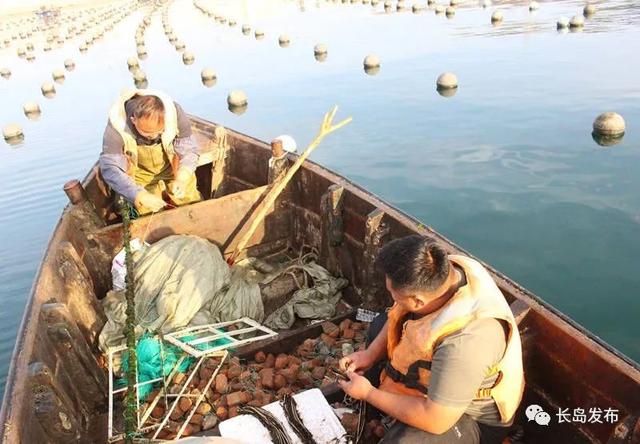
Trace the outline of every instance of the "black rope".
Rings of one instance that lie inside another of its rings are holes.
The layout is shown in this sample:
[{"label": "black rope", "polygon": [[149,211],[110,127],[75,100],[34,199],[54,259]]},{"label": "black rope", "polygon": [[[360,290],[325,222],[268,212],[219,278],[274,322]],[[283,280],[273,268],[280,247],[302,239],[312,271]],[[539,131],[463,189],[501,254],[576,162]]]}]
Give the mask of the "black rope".
[{"label": "black rope", "polygon": [[247,414],[252,416],[259,420],[260,422],[269,432],[271,439],[274,444],[292,444],[292,442],[283,426],[271,413],[264,409],[258,407],[248,406],[243,406],[238,409],[238,414]]},{"label": "black rope", "polygon": [[284,413],[291,427],[303,444],[317,444],[313,437],[313,435],[304,424],[299,414],[296,401],[293,396],[286,394],[283,398],[281,402]]}]

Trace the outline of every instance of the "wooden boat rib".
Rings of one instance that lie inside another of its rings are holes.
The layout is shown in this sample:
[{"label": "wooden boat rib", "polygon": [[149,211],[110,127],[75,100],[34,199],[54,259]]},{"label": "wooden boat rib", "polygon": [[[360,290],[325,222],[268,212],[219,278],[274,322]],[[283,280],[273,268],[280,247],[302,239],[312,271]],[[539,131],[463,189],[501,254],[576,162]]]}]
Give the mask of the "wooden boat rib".
[{"label": "wooden boat rib", "polygon": [[[88,201],[67,205],[53,233],[29,297],[11,363],[0,416],[3,443],[106,442],[107,379],[95,342],[105,320],[99,300],[111,286],[110,261],[123,242],[121,224],[115,221],[109,193],[95,166],[83,182]],[[527,388],[516,422],[524,427],[525,442],[613,442],[617,439],[640,439],[637,416],[640,411],[640,366],[489,265],[485,264],[510,304],[519,324],[523,340]],[[307,160],[241,254],[263,257],[289,248],[297,252],[304,244],[320,251],[320,263],[334,273],[347,277],[351,285],[343,292],[349,305],[380,309],[391,304],[381,277],[375,270],[374,261],[379,248],[389,240],[416,232],[436,237],[450,253],[469,254],[437,232],[391,206],[350,181]],[[228,257],[236,247],[228,241],[259,202],[267,186],[269,146],[260,140],[228,130],[229,145],[219,197],[211,199],[212,166],[209,162],[219,156],[211,144],[215,124],[192,116],[192,125],[203,153],[197,173],[199,186],[207,200],[136,220],[132,227],[133,237],[146,234],[150,243],[172,234],[196,234],[220,246]],[[558,408],[588,408],[617,409],[618,423],[557,423]],[[306,338],[318,334],[317,324],[294,331],[287,331],[264,343],[250,344],[241,354],[259,349],[278,351],[290,349]],[[536,402],[553,416],[549,427],[538,426],[524,417],[525,406]]]}]

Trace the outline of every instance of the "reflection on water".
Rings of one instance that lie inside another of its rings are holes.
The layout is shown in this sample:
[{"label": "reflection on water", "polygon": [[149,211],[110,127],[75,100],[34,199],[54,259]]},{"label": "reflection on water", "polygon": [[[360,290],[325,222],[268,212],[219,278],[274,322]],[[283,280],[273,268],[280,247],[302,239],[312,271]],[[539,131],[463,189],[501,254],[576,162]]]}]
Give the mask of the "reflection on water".
[{"label": "reflection on water", "polygon": [[[631,0],[598,1],[596,13],[585,21],[582,33],[557,33],[558,19],[582,14],[583,0],[540,1],[540,9],[531,14],[525,2],[496,1],[486,9],[473,0],[461,2],[451,20],[435,13],[434,4],[417,15],[408,10],[384,12],[384,4],[306,2],[302,13],[297,2],[271,1],[200,1],[201,6],[217,6],[220,15],[238,22],[235,27],[200,12],[190,0],[177,0],[170,6],[168,18],[175,34],[194,55],[194,63],[186,65],[163,29],[159,9],[144,34],[145,59],[139,62],[149,87],[165,90],[189,112],[268,141],[278,134],[292,134],[302,148],[316,133],[323,114],[335,104],[354,121],[325,140],[312,159],[350,178],[438,230],[469,251],[497,267],[635,359],[640,360],[640,342],[636,319],[640,302],[634,295],[640,286],[637,253],[640,249],[640,92],[637,45],[640,35],[640,4]],[[67,179],[82,178],[98,158],[108,107],[121,90],[134,85],[126,60],[136,54],[135,30],[147,11],[138,11],[82,53],[78,51],[86,36],[77,36],[47,51],[36,41],[33,63],[17,56],[18,39],[0,51],[0,68],[10,68],[11,76],[0,79],[0,125],[20,123],[26,139],[17,146],[0,145],[0,227],[4,246],[0,261],[0,371],[5,375],[19,322],[39,260],[66,200],[60,187]],[[591,136],[593,119],[605,111],[618,111],[628,123],[625,137],[610,149],[602,149]],[[35,122],[24,116],[22,104],[41,97],[40,87],[68,57],[77,65],[50,100],[39,100],[43,115]],[[433,86],[441,72],[455,72],[460,78],[459,91],[444,100]],[[226,98],[231,90],[243,90],[251,100],[251,107],[229,112]],[[373,77],[362,73],[362,59],[375,52],[385,64]],[[217,81],[202,85],[201,69],[214,69]],[[491,14],[499,8],[505,16],[500,26],[491,26]],[[325,43],[331,55],[313,56],[317,43]],[[279,36],[286,34],[293,43],[284,51],[279,45]],[[263,40],[255,40],[255,28],[265,31]]]}]

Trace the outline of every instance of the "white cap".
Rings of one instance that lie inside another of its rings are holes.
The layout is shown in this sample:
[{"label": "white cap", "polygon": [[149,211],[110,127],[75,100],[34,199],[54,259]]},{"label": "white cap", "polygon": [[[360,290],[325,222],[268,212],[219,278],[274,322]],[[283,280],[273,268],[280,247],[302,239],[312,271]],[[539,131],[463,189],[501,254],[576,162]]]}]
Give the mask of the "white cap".
[{"label": "white cap", "polygon": [[297,145],[295,141],[292,136],[286,135],[281,135],[277,137],[273,140],[278,140],[282,142],[282,146],[283,150],[287,152],[294,153],[297,151]]}]

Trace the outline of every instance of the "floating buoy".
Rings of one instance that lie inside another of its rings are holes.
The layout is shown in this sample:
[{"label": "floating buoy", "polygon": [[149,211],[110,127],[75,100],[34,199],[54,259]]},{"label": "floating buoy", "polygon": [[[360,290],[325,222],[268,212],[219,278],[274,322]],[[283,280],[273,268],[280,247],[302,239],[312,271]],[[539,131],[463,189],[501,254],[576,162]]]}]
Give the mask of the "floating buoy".
[{"label": "floating buoy", "polygon": [[529,11],[534,11],[539,9],[539,4],[538,2],[534,0],[529,3]]},{"label": "floating buoy", "polygon": [[290,39],[289,36],[285,35],[281,35],[278,40],[280,48],[281,47],[288,47],[290,43]]},{"label": "floating buoy", "polygon": [[373,54],[371,54],[366,56],[363,62],[365,70],[366,69],[379,68],[381,63],[380,59],[377,55]]},{"label": "floating buoy", "polygon": [[135,68],[139,67],[139,63],[138,59],[134,57],[131,57],[127,59],[127,64],[129,69],[131,70],[134,68]]},{"label": "floating buoy", "polygon": [[596,6],[592,4],[586,4],[583,10],[583,15],[586,17],[588,17],[596,13]]},{"label": "floating buoy", "polygon": [[454,16],[456,12],[456,10],[454,7],[450,6],[446,8],[445,12],[446,16],[450,18]]},{"label": "floating buoy", "polygon": [[41,114],[41,110],[37,102],[31,101],[24,104],[23,109],[25,116],[32,120],[37,120]]},{"label": "floating buoy", "polygon": [[256,29],[254,33],[254,36],[256,40],[261,40],[263,37],[264,39],[264,31],[263,31],[260,29]]},{"label": "floating buoy", "polygon": [[46,44],[43,46],[43,50],[46,52],[47,52],[51,51],[52,48],[50,44]]},{"label": "floating buoy", "polygon": [[396,6],[396,10],[399,11],[404,11],[405,9],[405,7],[404,0],[398,0]]},{"label": "floating buoy", "polygon": [[11,77],[11,73],[10,69],[6,68],[1,68],[0,71],[0,76],[6,79],[8,79]]},{"label": "floating buoy", "polygon": [[29,42],[26,45],[27,52],[28,51],[32,51],[34,50],[34,46],[33,43]]},{"label": "floating buoy", "polygon": [[584,25],[584,20],[583,16],[576,15],[570,20],[569,24],[571,28],[582,28]]},{"label": "floating buoy", "polygon": [[242,32],[244,35],[248,35],[251,31],[251,27],[250,26],[245,24],[245,25],[242,26]]},{"label": "floating buoy", "polygon": [[185,48],[185,43],[181,41],[176,41],[174,45],[175,49],[180,52],[181,50],[182,52]]},{"label": "floating buoy", "polygon": [[454,6],[458,5],[459,1],[457,0],[450,0],[450,6]]},{"label": "floating buoy", "polygon": [[246,107],[248,103],[248,100],[246,95],[243,91],[239,90],[234,90],[229,93],[227,98],[227,102],[230,107]]},{"label": "floating buoy", "polygon": [[492,13],[491,20],[492,23],[499,23],[503,21],[503,13],[499,10],[497,10]]},{"label": "floating buoy", "polygon": [[134,80],[134,81],[139,82],[146,81],[147,79],[146,73],[140,69],[138,68],[137,68],[132,72]]},{"label": "floating buoy", "polygon": [[209,87],[214,86],[217,80],[217,75],[215,71],[211,68],[204,68],[201,72],[201,77],[203,85]]},{"label": "floating buoy", "polygon": [[565,29],[569,27],[569,21],[567,18],[563,17],[557,21],[557,29],[560,30]]},{"label": "floating buoy", "polygon": [[229,27],[233,27],[236,26],[237,22],[233,19],[229,19],[228,24]]},{"label": "floating buoy", "polygon": [[186,65],[190,65],[194,63],[195,59],[195,57],[193,53],[189,51],[185,51],[183,54],[182,59],[184,64]]},{"label": "floating buoy", "polygon": [[145,47],[144,45],[140,45],[138,46],[137,47],[137,54],[140,59],[141,59],[147,56],[147,52]]},{"label": "floating buoy", "polygon": [[626,127],[624,119],[620,114],[613,112],[606,112],[599,115],[595,120],[593,124],[593,134],[594,138],[598,137],[600,139],[605,143],[615,141],[615,143],[609,143],[614,144],[620,141],[624,135]]},{"label": "floating buoy", "polygon": [[52,77],[54,81],[56,81],[58,83],[63,83],[65,79],[65,74],[64,70],[60,69],[54,69],[52,73]]},{"label": "floating buoy", "polygon": [[46,82],[41,85],[41,91],[44,97],[49,98],[51,98],[55,96],[56,92],[54,84],[49,82]]},{"label": "floating buoy", "polygon": [[327,60],[328,56],[328,54],[326,53],[320,53],[318,54],[314,54],[314,58],[319,62],[323,62]]},{"label": "floating buoy", "polygon": [[6,125],[3,129],[3,135],[6,142],[12,145],[19,143],[24,140],[24,134],[22,129],[20,125],[13,123],[15,124],[10,124]]},{"label": "floating buoy", "polygon": [[30,61],[34,61],[36,57],[35,58],[35,53],[31,53],[33,52],[26,54],[26,60]]},{"label": "floating buoy", "polygon": [[424,6],[417,3],[414,3],[412,6],[412,11],[413,13],[417,13],[421,12],[424,8]]},{"label": "floating buoy", "polygon": [[85,52],[89,49],[88,48],[87,44],[81,44],[79,47],[79,51],[81,52]]},{"label": "floating buoy", "polygon": [[24,58],[26,55],[26,51],[23,47],[19,47],[16,52],[19,57]]},{"label": "floating buoy", "polygon": [[73,71],[75,68],[75,62],[71,59],[67,59],[64,61],[64,65],[68,72],[69,71]]},{"label": "floating buoy", "polygon": [[314,54],[316,55],[327,54],[328,50],[327,46],[324,44],[316,44],[314,47]]},{"label": "floating buoy", "polygon": [[456,89],[458,86],[458,79],[456,75],[450,72],[445,72],[438,77],[436,82],[438,91],[439,90]]}]

